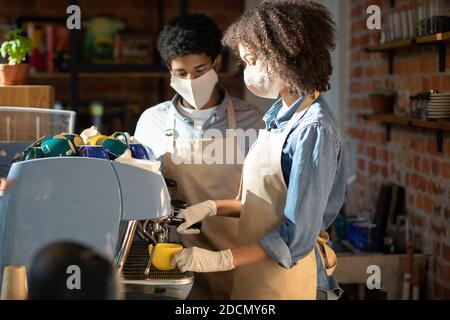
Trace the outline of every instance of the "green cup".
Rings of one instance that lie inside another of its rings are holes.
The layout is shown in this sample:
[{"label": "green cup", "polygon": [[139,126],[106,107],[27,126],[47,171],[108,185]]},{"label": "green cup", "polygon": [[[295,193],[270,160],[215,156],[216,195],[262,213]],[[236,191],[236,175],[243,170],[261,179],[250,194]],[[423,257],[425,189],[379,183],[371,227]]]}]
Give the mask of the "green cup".
[{"label": "green cup", "polygon": [[119,140],[109,138],[105,140],[104,140],[102,144],[102,146],[108,153],[111,160],[115,160],[117,158],[121,156],[125,153],[131,153],[127,145]]},{"label": "green cup", "polygon": [[25,151],[24,161],[42,158],[44,158],[44,154],[41,148],[39,147],[31,147]]},{"label": "green cup", "polygon": [[118,131],[109,137],[110,138],[116,139],[127,145],[128,145],[130,141],[129,142],[129,137],[126,133],[119,131]]},{"label": "green cup", "polygon": [[46,158],[47,157],[51,157],[72,156],[76,156],[76,149],[71,141],[61,138],[52,138],[54,139],[49,139],[42,142],[41,148]]},{"label": "green cup", "polygon": [[43,137],[41,141],[40,142],[36,144],[36,142],[34,146],[41,146],[45,141],[53,139],[56,136],[50,135]]},{"label": "green cup", "polygon": [[61,134],[54,137],[59,138],[64,138],[72,142],[74,146],[78,147],[84,145],[84,142],[80,136],[76,134],[64,133]]}]

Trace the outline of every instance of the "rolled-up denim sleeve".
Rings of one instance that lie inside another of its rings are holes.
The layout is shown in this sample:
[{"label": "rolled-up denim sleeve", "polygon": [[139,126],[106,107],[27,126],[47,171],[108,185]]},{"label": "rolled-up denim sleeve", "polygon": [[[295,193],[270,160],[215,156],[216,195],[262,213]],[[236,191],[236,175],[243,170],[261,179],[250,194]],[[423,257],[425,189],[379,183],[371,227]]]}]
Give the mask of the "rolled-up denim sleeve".
[{"label": "rolled-up denim sleeve", "polygon": [[319,234],[321,230],[323,217],[336,173],[337,168],[338,154],[337,145],[331,133],[325,126],[315,123],[302,129],[296,139],[295,149],[293,153],[291,171],[289,177],[289,183],[285,208],[284,210],[285,220],[278,228],[272,230],[261,238],[260,244],[269,256],[285,268],[292,268],[301,259],[314,249]]}]

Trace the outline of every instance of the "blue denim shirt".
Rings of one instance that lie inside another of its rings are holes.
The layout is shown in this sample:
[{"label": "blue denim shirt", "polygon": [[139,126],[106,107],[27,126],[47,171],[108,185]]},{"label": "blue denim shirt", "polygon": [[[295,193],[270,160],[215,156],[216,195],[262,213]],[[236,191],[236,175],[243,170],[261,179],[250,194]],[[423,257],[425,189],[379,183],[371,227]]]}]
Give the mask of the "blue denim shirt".
[{"label": "blue denim shirt", "polygon": [[[286,203],[284,211],[285,222],[276,229],[263,236],[260,242],[265,251],[284,268],[292,268],[296,263],[314,249],[320,231],[328,229],[336,218],[344,202],[345,189],[344,148],[338,124],[334,115],[324,99],[320,96],[303,114],[288,136],[283,148],[281,159],[282,172],[288,189]],[[278,114],[283,104],[281,99],[275,102],[265,115],[266,130],[283,130],[301,103],[303,96],[283,114]],[[342,292],[333,276],[327,277],[322,263],[318,263],[318,289],[326,291],[328,299],[337,299]],[[321,261],[319,254],[315,249],[317,261]]]}]

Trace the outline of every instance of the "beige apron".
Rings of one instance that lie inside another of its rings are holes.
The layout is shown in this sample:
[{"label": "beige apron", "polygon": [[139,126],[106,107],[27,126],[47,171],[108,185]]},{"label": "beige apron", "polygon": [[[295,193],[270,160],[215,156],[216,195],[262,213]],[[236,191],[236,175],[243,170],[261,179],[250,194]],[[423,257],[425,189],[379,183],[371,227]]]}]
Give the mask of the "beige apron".
[{"label": "beige apron", "polygon": [[[264,130],[260,130],[257,142],[253,145],[245,160],[239,197],[242,201],[242,205],[238,236],[238,246],[244,246],[259,243],[261,237],[284,222],[284,210],[287,193],[287,189],[281,167],[281,159],[282,149],[288,135],[305,110],[317,99],[319,93],[317,92],[313,95],[306,97],[283,131],[276,133]],[[317,268],[315,252],[313,250],[290,269],[285,269],[272,259],[236,268],[233,282],[232,299],[256,299],[260,300],[285,299],[316,299],[317,283]],[[326,243],[328,239],[326,232],[321,232],[317,245],[328,275],[332,273],[336,265],[336,256],[330,247]]]},{"label": "beige apron", "polygon": [[[174,135],[170,136],[168,147],[168,152],[164,155],[163,172],[164,177],[177,181],[177,197],[188,202],[193,205],[206,200],[228,199],[235,198],[238,193],[244,156],[239,148],[235,134],[236,125],[235,112],[230,98],[227,107],[228,127],[233,130],[233,136],[222,139],[174,139]],[[203,222],[201,233],[197,235],[179,235],[180,240],[185,247],[195,246],[215,251],[236,247],[237,234],[239,219],[224,217],[207,217]],[[228,272],[206,273],[196,274],[193,288],[188,299],[229,299],[232,287],[233,271]],[[223,155],[221,163],[212,164],[212,159],[208,156],[216,154],[210,150],[214,150]],[[175,133],[174,110],[173,114],[169,115],[168,132]],[[234,150],[233,154],[230,150]]]}]

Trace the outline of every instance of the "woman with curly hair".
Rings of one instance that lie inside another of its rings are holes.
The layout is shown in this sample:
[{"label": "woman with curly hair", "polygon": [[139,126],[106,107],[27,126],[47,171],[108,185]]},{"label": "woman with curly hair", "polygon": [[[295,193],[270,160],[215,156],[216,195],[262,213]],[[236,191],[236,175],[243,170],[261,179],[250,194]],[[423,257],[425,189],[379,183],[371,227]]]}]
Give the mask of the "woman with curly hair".
[{"label": "woman with curly hair", "polygon": [[182,271],[213,272],[235,269],[232,299],[329,299],[338,298],[342,291],[332,275],[336,264],[336,256],[329,246],[327,230],[335,219],[344,202],[345,184],[343,143],[336,118],[320,93],[330,89],[329,79],[332,72],[330,52],[334,47],[335,27],[328,10],[322,5],[308,1],[281,0],[277,1],[265,1],[244,15],[227,30],[223,42],[238,53],[245,65],[244,78],[246,85],[255,95],[268,98],[280,97],[267,112],[264,118],[266,126],[259,134],[258,139],[247,156],[244,164],[240,194],[237,200],[224,200],[214,201],[215,207],[210,210],[201,210],[195,206],[185,209],[186,227],[210,215],[227,216],[236,216],[240,218],[237,248],[215,252],[193,247],[185,249],[175,256],[174,262]]},{"label": "woman with curly hair", "polygon": [[[177,92],[172,99],[147,109],[139,118],[134,136],[137,140],[144,145],[155,160],[160,160],[163,175],[167,179],[176,180],[176,197],[194,205],[199,204],[207,208],[211,206],[210,202],[204,200],[233,197],[238,193],[242,168],[242,160],[248,152],[252,140],[256,140],[256,131],[264,126],[262,119],[263,113],[256,107],[233,96],[220,84],[219,75],[223,61],[222,31],[210,17],[200,14],[185,14],[174,18],[166,24],[158,36],[157,47],[163,61],[170,71],[170,85]],[[179,236],[177,240],[185,246],[197,246],[216,251],[235,246],[238,226],[237,219],[212,217],[204,220],[201,235],[197,230],[178,228]],[[230,296],[233,271],[198,275],[188,298],[192,299],[224,299]],[[235,147],[236,161],[225,159],[216,153],[210,158],[207,150],[218,150],[229,149],[230,145]],[[234,130],[255,133],[248,143],[239,143],[226,132]]]}]

